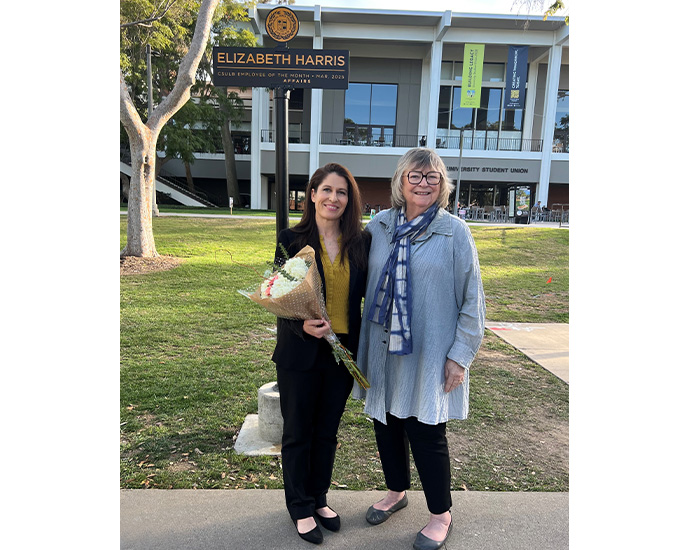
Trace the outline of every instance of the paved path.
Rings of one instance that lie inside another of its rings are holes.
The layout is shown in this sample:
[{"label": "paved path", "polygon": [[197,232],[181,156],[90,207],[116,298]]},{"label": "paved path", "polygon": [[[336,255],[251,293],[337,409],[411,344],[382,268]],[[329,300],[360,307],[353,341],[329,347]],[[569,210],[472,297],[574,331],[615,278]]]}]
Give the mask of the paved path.
[{"label": "paved path", "polygon": [[485,327],[504,340],[518,349],[532,360],[548,370],[569,384],[569,324],[543,323],[500,323],[487,321]]},{"label": "paved path", "polygon": [[[299,538],[285,508],[282,490],[121,490],[121,533],[120,546],[122,550],[302,550],[316,547]],[[568,493],[452,492],[454,528],[446,546],[447,550],[568,550]],[[424,497],[421,491],[409,491],[409,506],[379,526],[370,526],[365,520],[365,512],[372,503],[383,498],[382,491],[338,491],[330,491],[329,502],[342,518],[342,529],[337,534],[324,530],[325,542],[319,547],[331,550],[411,550],[416,533],[423,528],[428,518]]]}]

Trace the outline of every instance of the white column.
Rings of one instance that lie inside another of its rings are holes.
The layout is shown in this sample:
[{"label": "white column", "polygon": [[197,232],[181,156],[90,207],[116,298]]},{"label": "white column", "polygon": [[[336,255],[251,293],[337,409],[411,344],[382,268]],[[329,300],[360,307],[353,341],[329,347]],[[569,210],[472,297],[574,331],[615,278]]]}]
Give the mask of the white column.
[{"label": "white column", "polygon": [[538,187],[536,195],[536,200],[540,200],[544,206],[548,204],[549,182],[551,166],[552,148],[555,121],[556,115],[557,95],[559,83],[562,54],[562,45],[553,45],[550,51],[546,83],[546,87],[545,104],[541,134],[543,141],[543,148]]},{"label": "white column", "polygon": [[422,68],[419,112],[417,133],[420,135],[427,135],[428,131],[429,117],[429,110],[428,108],[430,100],[431,72],[432,46],[423,60]]},{"label": "white column", "polygon": [[[310,136],[309,163],[309,178],[320,166],[319,152],[320,148],[320,135],[322,127],[322,117],[323,89],[315,88],[311,90]],[[313,36],[313,49],[322,49],[323,45],[323,36]],[[317,15],[319,21],[319,6],[317,6],[318,11]],[[321,31],[323,26],[320,26]]]},{"label": "white column", "polygon": [[266,92],[264,88],[252,88],[252,108],[251,131],[251,209],[267,209],[267,202],[263,200],[263,196],[267,197],[267,192],[262,189],[261,166],[261,129],[266,118],[265,103]]},{"label": "white column", "polygon": [[537,87],[537,81],[539,62],[531,62],[529,68],[527,79],[527,87],[524,118],[523,123],[523,140],[532,139],[533,134],[534,116]]},{"label": "white column", "polygon": [[[435,148],[436,140],[436,133],[438,121],[439,96],[440,92],[440,81],[443,42],[435,40],[432,44],[430,58],[429,92],[427,98],[427,105],[426,130],[420,133],[427,135],[427,145],[431,148]],[[423,94],[421,97],[421,103],[423,103]]]},{"label": "white column", "polygon": [[427,146],[435,149],[436,141],[440,89],[441,67],[444,36],[451,27],[452,11],[447,9],[443,14],[435,30],[435,36],[431,46],[429,68],[426,57],[423,63],[422,76],[422,82],[419,127],[426,121],[425,129],[418,133],[427,136]]}]

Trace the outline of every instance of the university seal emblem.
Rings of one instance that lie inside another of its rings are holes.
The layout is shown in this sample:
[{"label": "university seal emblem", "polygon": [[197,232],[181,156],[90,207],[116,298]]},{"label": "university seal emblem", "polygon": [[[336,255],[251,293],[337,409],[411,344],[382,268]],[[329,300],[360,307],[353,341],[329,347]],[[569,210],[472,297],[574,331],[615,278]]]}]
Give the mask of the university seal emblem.
[{"label": "university seal emblem", "polygon": [[269,12],[265,22],[266,31],[268,35],[276,41],[281,42],[287,42],[294,38],[298,32],[299,27],[299,23],[295,13],[291,9],[284,7],[277,7]]}]

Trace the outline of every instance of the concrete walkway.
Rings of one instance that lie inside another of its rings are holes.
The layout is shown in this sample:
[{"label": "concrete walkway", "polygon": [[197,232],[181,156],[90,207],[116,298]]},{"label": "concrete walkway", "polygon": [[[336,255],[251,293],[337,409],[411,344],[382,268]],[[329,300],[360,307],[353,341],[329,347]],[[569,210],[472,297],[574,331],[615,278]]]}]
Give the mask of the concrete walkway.
[{"label": "concrete walkway", "polygon": [[[316,547],[299,538],[285,508],[282,490],[122,490],[120,511],[121,529],[120,546],[122,550],[218,550],[222,549],[261,550],[301,550]],[[454,529],[445,548],[450,550],[568,550],[568,493],[468,492],[452,492]],[[380,526],[370,526],[365,519],[365,512],[370,505],[383,497],[382,491],[352,491],[336,490],[329,493],[329,503],[342,517],[342,530],[336,534],[323,529],[325,540],[320,547],[332,550],[411,550],[416,534],[427,523],[428,515],[423,492],[409,491],[409,505]]]},{"label": "concrete walkway", "polygon": [[569,384],[569,324],[541,323],[499,323],[487,321],[485,327],[504,340],[518,349],[528,357]]}]

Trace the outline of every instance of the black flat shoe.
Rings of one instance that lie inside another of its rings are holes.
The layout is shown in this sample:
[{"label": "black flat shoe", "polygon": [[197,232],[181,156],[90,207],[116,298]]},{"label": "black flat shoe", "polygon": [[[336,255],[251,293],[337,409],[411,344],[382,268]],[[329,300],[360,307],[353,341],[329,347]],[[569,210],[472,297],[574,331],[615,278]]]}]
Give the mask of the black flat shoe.
[{"label": "black flat shoe", "polygon": [[315,516],[322,526],[330,531],[335,532],[340,530],[341,526],[340,515],[330,518],[322,516],[316,511]]},{"label": "black flat shoe", "polygon": [[451,520],[445,538],[441,541],[435,541],[427,537],[420,532],[417,533],[416,539],[413,545],[414,550],[437,550],[444,546],[452,530],[453,524],[453,520]]},{"label": "black flat shoe", "polygon": [[405,493],[401,500],[387,510],[378,510],[372,506],[367,510],[366,519],[370,524],[375,525],[381,524],[388,519],[395,512],[407,506],[408,502],[407,494]]},{"label": "black flat shoe", "polygon": [[299,533],[297,525],[297,520],[293,520],[295,526],[298,534],[302,539],[308,542],[315,544],[321,544],[323,541],[323,537],[322,533],[317,524],[315,528],[310,531],[306,533]]}]

